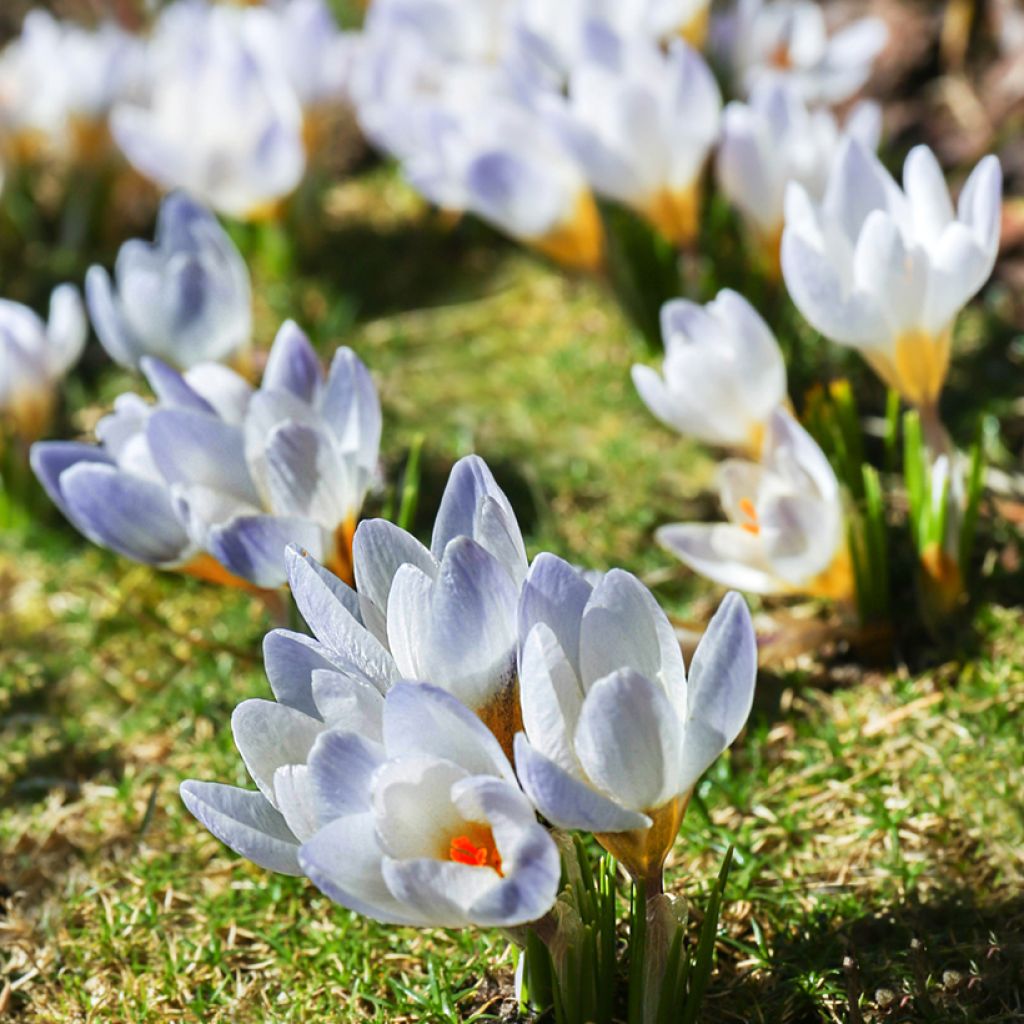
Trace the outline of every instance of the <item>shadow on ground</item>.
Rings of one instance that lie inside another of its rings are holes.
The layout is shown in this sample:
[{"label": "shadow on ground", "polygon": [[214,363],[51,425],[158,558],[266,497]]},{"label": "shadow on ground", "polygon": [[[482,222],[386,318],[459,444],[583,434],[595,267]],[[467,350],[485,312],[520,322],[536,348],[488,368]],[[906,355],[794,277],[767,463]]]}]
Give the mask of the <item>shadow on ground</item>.
[{"label": "shadow on ground", "polygon": [[793,930],[776,935],[769,955],[753,973],[729,966],[708,997],[706,1020],[711,1023],[766,1021],[772,1024],[809,1024],[822,1020],[820,1006],[824,1000],[833,1012],[831,1019],[860,1024],[883,1022],[942,1022],[965,1021],[1007,1024],[1024,1020],[1024,896],[980,904],[966,888],[929,903],[912,902],[839,923],[824,916],[809,919]]}]

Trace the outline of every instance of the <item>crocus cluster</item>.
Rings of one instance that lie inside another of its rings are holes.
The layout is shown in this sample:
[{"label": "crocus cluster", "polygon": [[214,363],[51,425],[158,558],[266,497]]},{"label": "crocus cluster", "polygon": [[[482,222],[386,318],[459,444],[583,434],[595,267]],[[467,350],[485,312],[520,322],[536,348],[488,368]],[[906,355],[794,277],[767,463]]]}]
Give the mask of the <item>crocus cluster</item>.
[{"label": "crocus cluster", "polygon": [[[472,211],[505,232],[565,265],[595,270],[603,263],[605,243],[595,199],[628,206],[675,246],[693,243],[698,227],[705,167],[723,132],[722,96],[700,48],[707,34],[711,5],[705,0],[574,0],[556,5],[529,0],[477,3],[460,0],[377,0],[371,7],[353,77],[353,97],[362,126],[372,141],[401,160],[409,179],[425,196],[445,209]],[[885,39],[885,28],[875,19],[858,22],[830,38],[817,4],[741,2],[711,33],[740,90],[758,89],[746,117],[734,108],[725,127],[721,175],[728,196],[747,213],[756,209],[755,227],[777,246],[782,217],[782,193],[788,180],[817,181],[840,129],[823,105],[844,100],[863,84]],[[854,115],[846,130],[868,139],[877,134],[877,117]],[[761,132],[772,135],[773,147],[762,142]],[[738,46],[739,36],[757,45]]]},{"label": "crocus cluster", "polygon": [[340,31],[324,0],[281,0],[258,7],[230,7],[199,0],[180,0],[165,6],[143,35],[131,35],[109,20],[93,31],[35,10],[25,20],[22,34],[0,54],[0,134],[10,159],[29,160],[42,150],[76,160],[108,150],[108,133],[132,166],[164,190],[186,189],[221,213],[246,220],[268,215],[299,183],[306,168],[308,150],[322,139],[319,129],[325,111],[345,103],[353,39]]},{"label": "crocus cluster", "polygon": [[137,561],[219,582],[274,588],[285,584],[284,548],[296,542],[351,579],[351,541],[364,497],[375,476],[381,428],[380,403],[367,369],[349,348],[338,349],[326,377],[307,337],[290,321],[281,328],[271,350],[260,387],[256,390],[236,372],[218,363],[199,362],[183,374],[152,355],[142,357],[139,364],[158,400],[152,404],[134,392],[121,395],[96,427],[97,445],[66,441],[38,442],[31,451],[31,463],[46,491],[69,520],[90,540]]},{"label": "crocus cluster", "polygon": [[726,598],[701,642],[687,676],[674,630],[648,590],[629,573],[586,574],[548,553],[528,564],[515,514],[483,461],[473,455],[456,464],[442,499],[429,548],[388,522],[368,520],[355,532],[353,589],[294,546],[287,555],[291,589],[313,636],[276,629],[264,641],[266,668],[275,700],[247,700],[233,713],[232,732],[256,790],[188,780],[180,791],[189,810],[229,847],[268,869],[306,876],[334,902],[380,921],[413,925],[518,927],[544,920],[559,893],[560,861],[550,827],[592,831],[654,895],[662,889],[662,868],[698,778],[741,731],[751,708],[756,672],[756,646],[749,614],[738,595]]},{"label": "crocus cluster", "polygon": [[789,413],[785,364],[774,334],[754,308],[737,293],[726,290],[705,306],[677,299],[662,307],[662,328],[666,352],[661,374],[644,364],[633,367],[633,379],[642,399],[660,420],[679,432],[718,447],[735,450],[741,457],[725,458],[717,469],[717,487],[727,522],[716,524],[674,524],[660,528],[656,539],[693,570],[725,586],[757,594],[806,594],[843,599],[851,598],[852,581],[846,548],[842,497],[836,475],[819,446]]}]

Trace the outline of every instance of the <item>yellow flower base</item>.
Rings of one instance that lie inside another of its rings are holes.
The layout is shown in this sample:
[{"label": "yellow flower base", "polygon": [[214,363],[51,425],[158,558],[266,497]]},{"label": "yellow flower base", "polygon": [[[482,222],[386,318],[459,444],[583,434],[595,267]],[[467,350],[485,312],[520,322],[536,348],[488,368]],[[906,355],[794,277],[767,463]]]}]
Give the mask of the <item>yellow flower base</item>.
[{"label": "yellow flower base", "polygon": [[710,0],[693,16],[693,17],[678,30],[679,36],[688,44],[696,49],[701,49],[705,45],[708,35],[710,15]]},{"label": "yellow flower base", "polygon": [[906,332],[897,339],[892,354],[864,351],[865,358],[885,384],[898,392],[909,403],[918,407],[932,406],[937,402],[946,378],[950,364],[952,340],[952,326],[935,335],[917,329]]},{"label": "yellow flower base", "polygon": [[530,242],[535,249],[561,265],[574,269],[595,272],[602,267],[604,252],[604,232],[599,212],[593,196],[589,191],[582,191],[578,196],[572,214],[547,234]]},{"label": "yellow flower base", "polygon": [[656,891],[660,891],[662,873],[666,859],[675,842],[690,798],[690,793],[671,800],[657,809],[645,812],[653,820],[650,828],[616,833],[599,833],[595,836],[603,848],[623,864],[635,880],[646,880]]},{"label": "yellow flower base", "polygon": [[700,185],[696,182],[678,191],[662,190],[638,205],[638,211],[668,240],[678,247],[688,246],[695,240],[698,232],[701,195]]}]

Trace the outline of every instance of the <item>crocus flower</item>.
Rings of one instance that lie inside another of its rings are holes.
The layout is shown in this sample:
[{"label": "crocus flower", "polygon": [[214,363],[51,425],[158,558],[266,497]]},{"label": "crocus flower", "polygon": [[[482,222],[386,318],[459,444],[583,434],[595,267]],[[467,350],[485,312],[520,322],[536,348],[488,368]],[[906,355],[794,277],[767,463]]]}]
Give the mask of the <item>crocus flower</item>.
[{"label": "crocus flower", "polygon": [[986,281],[993,268],[999,245],[1002,173],[996,156],[985,157],[968,177],[955,210],[938,164],[928,147],[915,147],[906,158],[902,191],[875,156],[854,139],[847,138],[838,152],[822,202],[816,204],[801,185],[792,184],[786,198],[786,224],[782,246],[782,267],[786,285],[798,309],[813,326],[831,340],[858,349],[885,383],[926,412],[935,407],[949,369],[953,323],[958,312]]},{"label": "crocus flower", "polygon": [[701,775],[738,735],[751,710],[757,668],[756,641],[749,613],[739,594],[726,597],[701,641],[687,675],[680,647],[670,623],[650,592],[631,574],[614,569],[593,585],[561,559],[545,554],[535,560],[523,590],[519,611],[522,646],[519,660],[525,733],[516,738],[516,765],[522,785],[541,813],[558,827],[589,830],[639,879],[648,882],[648,896],[661,891],[663,862],[675,840],[688,800]]},{"label": "crocus flower", "polygon": [[61,285],[51,295],[48,323],[44,323],[32,309],[12,301],[0,299],[0,434],[11,433],[26,441],[33,441],[44,433],[50,423],[57,399],[57,386],[66,373],[79,359],[87,337],[87,323],[78,291],[72,285]]},{"label": "crocus flower", "polygon": [[385,696],[350,674],[320,670],[313,675],[308,708],[253,699],[237,707],[232,722],[236,743],[258,791],[187,780],[180,789],[185,804],[208,829],[238,853],[271,870],[307,875],[327,896],[344,907],[386,923],[446,927],[513,927],[541,919],[553,905],[559,885],[560,861],[557,848],[518,786],[511,766],[489,730],[451,695],[432,686],[398,682]]},{"label": "crocus flower", "polygon": [[86,295],[92,322],[103,346],[115,361],[135,370],[144,356],[154,356],[182,370],[204,362],[222,362],[239,356],[250,342],[252,321],[250,280],[246,264],[233,243],[210,212],[181,192],[164,199],[158,219],[155,244],[132,240],[122,246],[115,265],[116,286],[102,266],[91,267],[86,278]]},{"label": "crocus flower", "polygon": [[221,213],[248,221],[266,216],[298,185],[305,168],[302,112],[296,95],[277,63],[266,60],[231,17],[234,12],[188,4],[171,6],[164,14],[149,45],[150,82],[146,103],[119,103],[111,114],[111,128],[116,142],[138,171],[166,190],[185,189]]},{"label": "crocus flower", "polygon": [[244,9],[241,13],[248,38],[254,42],[268,61],[277,61],[308,115],[321,107],[339,103],[346,98],[348,78],[355,40],[353,36],[342,32],[325,0],[271,0],[269,4]]},{"label": "crocus flower", "polygon": [[309,342],[294,324],[286,323],[277,336],[258,392],[236,373],[218,364],[200,364],[183,375],[149,356],[140,365],[160,401],[152,406],[135,394],[122,395],[96,429],[100,446],[69,442],[39,443],[32,448],[32,465],[48,493],[72,523],[91,540],[135,560],[217,581],[273,588],[285,584],[285,548],[296,542],[343,574],[351,576],[350,544],[361,505],[375,472],[381,427],[380,406],[369,372],[349,348],[337,351],[326,379]]},{"label": "crocus flower", "polygon": [[713,76],[701,56],[679,39],[663,50],[646,41],[624,38],[607,31],[594,34],[591,47],[571,73],[567,97],[548,96],[544,109],[598,193],[634,208],[675,244],[692,242],[698,227],[701,172],[718,133],[722,100]]},{"label": "crocus flower", "polygon": [[358,665],[363,676],[383,691],[397,678],[420,679],[445,688],[481,717],[508,751],[520,723],[515,665],[517,597],[528,566],[522,538],[512,509],[482,459],[469,455],[454,466],[437,515],[430,548],[386,520],[368,520],[357,528],[353,548],[355,594],[305,555],[289,554],[289,577],[292,593],[315,639],[285,631],[270,633],[265,648],[267,671],[276,692],[301,685],[292,676],[308,677],[309,665]]},{"label": "crocus flower", "polygon": [[874,103],[858,103],[841,128],[835,116],[824,108],[810,109],[798,93],[786,80],[766,80],[755,86],[748,103],[732,102],[725,108],[716,165],[718,180],[723,194],[737,207],[764,255],[764,262],[775,276],[779,273],[779,249],[784,223],[784,201],[788,182],[800,183],[814,200],[820,200],[825,190],[829,172],[843,134],[859,139],[867,149],[876,150],[881,128],[880,108]]},{"label": "crocus flower", "polygon": [[705,306],[686,300],[674,300],[662,306],[661,321],[665,352],[661,375],[649,366],[635,365],[631,373],[638,393],[653,414],[669,427],[710,444],[742,449],[759,456],[767,422],[774,411],[787,401],[786,371],[782,353],[770,328],[745,298],[727,288]]},{"label": "crocus flower", "polygon": [[[509,235],[568,266],[594,270],[602,260],[602,230],[597,208],[584,175],[552,129],[515,95],[510,80],[493,64],[449,57],[442,43],[400,6],[406,17],[373,18],[358,62],[353,89],[361,126],[374,143],[400,159],[413,186],[446,211],[470,211]],[[451,46],[476,55],[478,47],[456,40]]]},{"label": "crocus flower", "polygon": [[132,95],[140,88],[143,76],[143,43],[109,21],[92,30],[73,22],[57,20],[45,10],[31,10],[24,21],[21,35],[9,44],[0,55],[0,132],[6,135],[16,157],[31,157],[41,152],[80,160],[99,156],[106,144],[106,118],[113,104]]},{"label": "crocus flower", "polygon": [[810,0],[738,0],[734,8],[719,20],[712,32],[713,46],[729,69],[738,86],[749,93],[763,80],[785,78],[807,101],[837,105],[850,98],[868,81],[874,62],[886,44],[888,33],[885,23],[874,16],[860,19],[829,35],[822,6]]},{"label": "crocus flower", "polygon": [[848,600],[852,595],[853,580],[844,533],[844,517],[839,486],[834,471],[818,445],[789,413],[779,408],[769,421],[760,463],[732,459],[724,461],[718,468],[718,491],[728,522],[715,524],[672,524],[657,530],[657,541],[694,571],[722,585],[757,594],[804,594]]},{"label": "crocus flower", "polygon": [[595,271],[602,264],[603,232],[596,204],[582,172],[549,127],[529,111],[500,100],[485,111],[477,107],[467,111],[439,111],[432,120],[434,141],[406,163],[409,180],[420,192],[446,209],[471,211],[505,233],[566,266]]},{"label": "crocus flower", "polygon": [[556,4],[548,0],[521,0],[512,5],[511,22],[514,34],[510,48],[512,65],[539,77],[540,82],[559,91],[563,87],[572,69],[586,51],[589,34],[604,25],[610,27],[619,36],[661,45],[680,37],[694,47],[702,47],[708,26],[710,0],[564,0]]}]

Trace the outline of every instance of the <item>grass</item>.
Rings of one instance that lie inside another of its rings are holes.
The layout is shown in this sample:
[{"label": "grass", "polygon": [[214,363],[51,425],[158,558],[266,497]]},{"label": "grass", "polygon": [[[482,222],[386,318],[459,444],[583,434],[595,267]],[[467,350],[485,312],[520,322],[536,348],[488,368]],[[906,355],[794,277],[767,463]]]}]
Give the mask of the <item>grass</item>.
[{"label": "grass", "polygon": [[[268,694],[258,647],[272,620],[259,601],[129,564],[86,545],[51,512],[41,521],[0,534],[0,1011],[18,1021],[458,1021],[514,1018],[506,943],[497,933],[421,932],[380,927],[336,908],[305,882],[270,875],[234,857],[185,813],[175,790],[183,777],[247,782],[226,724],[238,700]],[[707,1021],[1019,1021],[1024,1013],[1024,826],[1022,708],[1024,701],[1024,631],[1010,586],[987,590],[971,636],[947,654],[926,643],[897,652],[898,670],[866,666],[846,650],[790,652],[763,672],[751,726],[698,788],[672,860],[672,883],[701,904],[729,842],[737,845]],[[287,233],[243,233],[257,277],[259,341],[265,345],[286,315],[307,326],[323,351],[348,343],[373,367],[385,405],[385,463],[393,479],[416,433],[425,435],[423,493],[416,529],[426,533],[452,460],[473,449],[487,457],[521,517],[531,550],[549,549],[598,569],[619,564],[642,574],[674,614],[700,619],[713,597],[652,544],[658,523],[711,514],[709,456],[658,426],[633,393],[627,369],[642,353],[631,330],[599,285],[563,277],[473,223],[447,224],[428,214],[388,170],[370,168],[330,192],[317,238],[290,251]],[[125,381],[92,352],[73,400],[72,428],[84,431]],[[9,272],[9,293],[35,294],[51,272],[48,253],[39,246]],[[963,374],[950,391],[958,411],[971,391]],[[964,364],[973,368],[985,354],[980,330]]]}]

